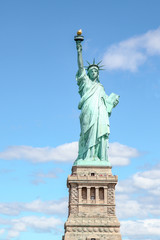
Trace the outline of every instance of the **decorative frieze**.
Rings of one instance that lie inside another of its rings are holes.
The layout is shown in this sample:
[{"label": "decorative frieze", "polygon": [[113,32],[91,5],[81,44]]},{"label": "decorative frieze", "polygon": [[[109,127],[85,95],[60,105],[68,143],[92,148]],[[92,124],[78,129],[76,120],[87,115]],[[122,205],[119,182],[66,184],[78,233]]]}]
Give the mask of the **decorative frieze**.
[{"label": "decorative frieze", "polygon": [[66,230],[66,232],[72,232],[76,233],[74,232],[81,233],[99,233],[97,232],[103,233],[101,232],[106,233],[118,233],[120,232],[118,226],[117,228],[109,227],[67,227]]},{"label": "decorative frieze", "polygon": [[77,214],[78,210],[77,212],[78,204],[78,194],[79,196],[78,191],[78,189],[77,184],[72,184],[70,187],[70,191],[69,196],[70,194],[69,202],[70,200],[69,205],[69,214]]},{"label": "decorative frieze", "polygon": [[113,184],[109,184],[108,187],[108,204],[114,204],[115,198],[114,200],[115,192],[115,186]]},{"label": "decorative frieze", "polygon": [[70,195],[70,200],[71,202],[69,203],[73,204],[77,204],[78,202],[78,189],[77,185],[71,185],[70,192],[71,190]]},{"label": "decorative frieze", "polygon": [[115,215],[115,207],[113,206],[109,206],[108,209],[108,215]]}]

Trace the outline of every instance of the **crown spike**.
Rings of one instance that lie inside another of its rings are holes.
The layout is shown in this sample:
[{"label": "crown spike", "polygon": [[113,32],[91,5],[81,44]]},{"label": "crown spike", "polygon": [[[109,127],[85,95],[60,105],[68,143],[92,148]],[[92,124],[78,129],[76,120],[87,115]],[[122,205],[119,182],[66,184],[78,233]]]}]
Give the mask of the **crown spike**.
[{"label": "crown spike", "polygon": [[99,65],[102,61],[101,59],[101,61],[96,64]]},{"label": "crown spike", "polygon": [[93,64],[90,64],[87,60],[88,66],[87,68],[86,66],[86,69],[88,72],[91,67],[95,67],[99,70],[106,70],[104,69],[100,69],[106,65],[103,65],[99,66],[99,64],[103,61],[100,61],[97,65],[95,62],[95,57],[93,60]]}]

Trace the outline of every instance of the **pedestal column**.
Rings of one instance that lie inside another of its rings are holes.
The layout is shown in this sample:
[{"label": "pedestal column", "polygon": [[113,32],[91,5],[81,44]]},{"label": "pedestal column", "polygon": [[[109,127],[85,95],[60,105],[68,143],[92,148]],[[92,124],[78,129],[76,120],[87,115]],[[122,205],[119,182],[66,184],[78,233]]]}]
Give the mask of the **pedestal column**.
[{"label": "pedestal column", "polygon": [[104,203],[107,204],[107,187],[104,187]]},{"label": "pedestal column", "polygon": [[99,203],[99,187],[95,187],[96,192],[95,196],[96,194],[96,203]]},{"label": "pedestal column", "polygon": [[90,187],[87,187],[87,203],[90,203]]},{"label": "pedestal column", "polygon": [[79,205],[82,201],[82,187],[80,186],[78,186],[78,197],[79,201],[78,199]]}]

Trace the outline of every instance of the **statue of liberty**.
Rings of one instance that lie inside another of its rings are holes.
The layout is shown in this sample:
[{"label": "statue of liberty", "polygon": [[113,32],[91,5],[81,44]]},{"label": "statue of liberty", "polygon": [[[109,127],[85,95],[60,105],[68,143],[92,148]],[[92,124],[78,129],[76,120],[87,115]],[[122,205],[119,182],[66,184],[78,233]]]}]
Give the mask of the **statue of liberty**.
[{"label": "statue of liberty", "polygon": [[77,50],[78,64],[78,71],[76,75],[77,84],[79,88],[79,93],[81,98],[78,107],[81,111],[80,118],[80,124],[81,130],[79,142],[79,148],[78,157],[74,163],[74,165],[79,165],[107,166],[111,166],[111,165],[108,159],[108,142],[110,131],[109,118],[111,114],[113,108],[118,104],[119,100],[119,96],[113,93],[109,96],[106,95],[103,85],[99,81],[99,71],[101,68],[100,63],[96,64],[94,59],[93,64],[89,64],[89,66],[85,69],[83,65],[82,51],[82,47],[81,43],[83,39],[82,33],[80,29],[75,37]]}]

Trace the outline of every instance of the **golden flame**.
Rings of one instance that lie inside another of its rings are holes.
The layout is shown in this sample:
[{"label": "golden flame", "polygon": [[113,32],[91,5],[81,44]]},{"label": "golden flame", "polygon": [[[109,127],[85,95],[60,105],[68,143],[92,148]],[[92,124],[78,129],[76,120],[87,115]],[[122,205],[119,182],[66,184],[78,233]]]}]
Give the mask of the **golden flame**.
[{"label": "golden flame", "polygon": [[80,29],[77,31],[77,35],[81,35],[82,33],[82,29]]}]

